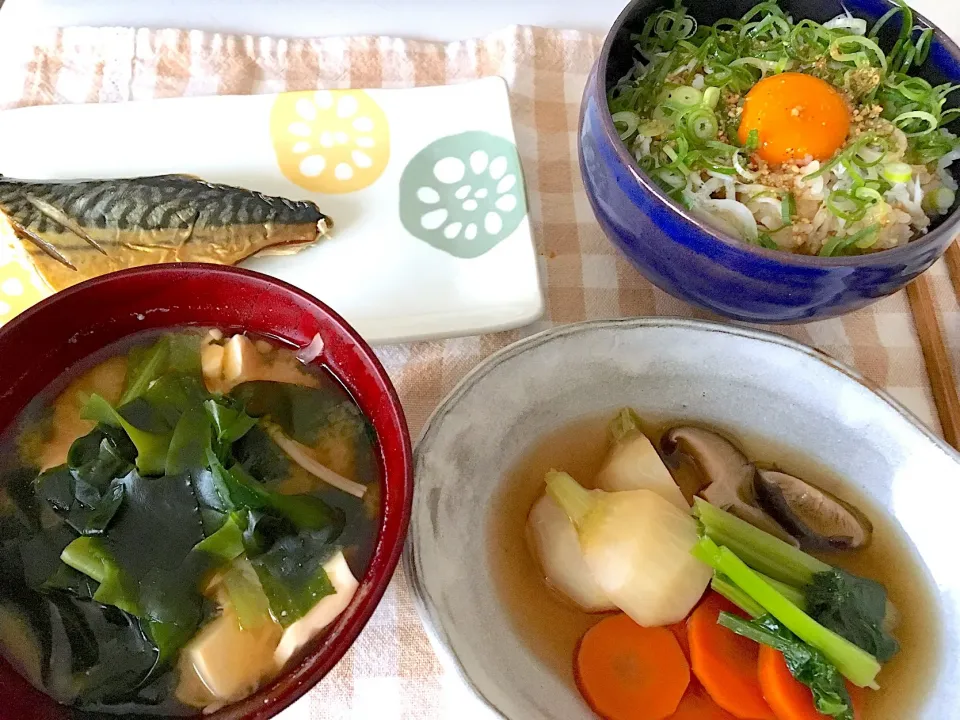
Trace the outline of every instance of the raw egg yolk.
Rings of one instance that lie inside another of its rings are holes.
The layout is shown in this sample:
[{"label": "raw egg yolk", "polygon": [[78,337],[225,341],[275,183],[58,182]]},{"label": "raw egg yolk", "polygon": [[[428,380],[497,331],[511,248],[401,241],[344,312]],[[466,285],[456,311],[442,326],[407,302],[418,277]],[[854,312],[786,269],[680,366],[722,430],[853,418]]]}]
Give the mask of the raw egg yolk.
[{"label": "raw egg yolk", "polygon": [[744,102],[738,134],[741,142],[745,144],[752,130],[758,131],[759,145],[757,152],[762,159],[773,165],[808,157],[818,160],[828,160],[845,142],[850,124],[850,114],[846,103],[838,91],[828,83],[814,76],[798,73],[783,73],[762,79],[748,93]]}]

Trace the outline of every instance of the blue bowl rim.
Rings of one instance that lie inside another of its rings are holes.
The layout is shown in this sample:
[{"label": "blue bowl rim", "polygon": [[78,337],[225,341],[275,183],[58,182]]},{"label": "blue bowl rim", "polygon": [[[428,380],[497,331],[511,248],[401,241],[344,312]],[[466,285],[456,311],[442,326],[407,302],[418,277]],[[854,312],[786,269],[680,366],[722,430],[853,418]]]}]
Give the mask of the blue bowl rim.
[{"label": "blue bowl rim", "polygon": [[[942,221],[939,226],[922,237],[897,247],[861,255],[830,258],[792,253],[780,250],[771,250],[746,243],[711,226],[697,218],[678,202],[667,195],[637,164],[616,131],[611,115],[607,110],[606,77],[608,64],[613,44],[637,6],[650,0],[631,0],[614,22],[606,36],[594,68],[594,87],[589,91],[601,112],[601,128],[606,140],[613,148],[622,164],[637,183],[676,215],[731,250],[754,255],[763,260],[805,268],[854,267],[885,266],[899,262],[908,264],[919,250],[942,241],[943,234],[955,232],[960,223],[960,205]],[[960,47],[948,35],[922,15],[911,8],[915,25],[932,29],[935,38],[960,67]],[[892,0],[879,0],[890,9],[896,6]],[[953,81],[960,83],[960,76]]]}]

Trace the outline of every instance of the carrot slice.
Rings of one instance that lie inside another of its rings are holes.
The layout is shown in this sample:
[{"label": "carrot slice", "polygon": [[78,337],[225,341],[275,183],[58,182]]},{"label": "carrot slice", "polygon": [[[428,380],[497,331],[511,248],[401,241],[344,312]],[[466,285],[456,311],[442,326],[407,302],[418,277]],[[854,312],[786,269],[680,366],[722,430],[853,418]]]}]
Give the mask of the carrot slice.
[{"label": "carrot slice", "polygon": [[666,720],[736,720],[734,716],[716,704],[699,682],[694,679],[690,684],[675,713]]},{"label": "carrot slice", "polygon": [[[793,677],[789,670],[781,652],[767,646],[762,646],[759,653],[758,676],[765,699],[780,720],[830,720],[830,717],[818,712],[815,707],[811,690]],[[853,702],[855,719],[861,717],[862,696],[860,689],[847,682],[847,688]]]},{"label": "carrot slice", "polygon": [[606,618],[588,630],[580,642],[576,658],[575,675],[582,695],[597,714],[609,720],[662,720],[675,712],[690,681],[689,665],[675,637],[668,629],[661,627],[644,628],[637,624],[624,613]]},{"label": "carrot slice", "polygon": [[687,627],[685,622],[681,622],[668,626],[668,629],[673,633],[689,663],[690,656],[688,635],[687,634]]},{"label": "carrot slice", "polygon": [[710,592],[690,616],[687,625],[692,669],[696,677],[717,704],[733,715],[744,720],[778,720],[764,699],[758,678],[758,661],[759,647],[756,642],[740,636],[718,624],[718,615],[723,611],[744,615],[742,611],[717,593]]}]

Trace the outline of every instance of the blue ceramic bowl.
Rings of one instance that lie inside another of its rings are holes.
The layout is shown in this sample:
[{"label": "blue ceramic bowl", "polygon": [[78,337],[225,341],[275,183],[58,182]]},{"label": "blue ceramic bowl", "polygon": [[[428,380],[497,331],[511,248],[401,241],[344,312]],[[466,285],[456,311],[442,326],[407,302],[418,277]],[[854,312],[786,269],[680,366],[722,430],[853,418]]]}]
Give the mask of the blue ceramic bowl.
[{"label": "blue ceramic bowl", "polygon": [[[604,231],[644,276],[662,289],[694,305],[737,320],[766,323],[790,323],[830,317],[850,312],[899,290],[939,259],[957,232],[960,220],[957,208],[925,236],[904,246],[859,257],[825,258],[795,255],[748,245],[695,219],[683,206],[668,197],[651,178],[641,171],[617,133],[606,105],[606,93],[632,65],[630,33],[638,30],[647,16],[665,5],[661,0],[633,0],[621,14],[610,31],[588,81],[581,111],[579,150],[581,169],[589,200]],[[941,31],[936,29],[929,58],[917,74],[936,84],[944,82],[960,83],[960,48]],[[757,0],[684,0],[688,10],[700,23],[712,23],[722,17],[738,17],[755,4]],[[796,18],[808,17],[822,23],[844,11],[839,0],[782,0],[781,6]],[[875,20],[894,5],[888,0],[844,0],[843,6],[857,16]],[[890,49],[894,41],[883,34],[899,32],[899,21],[888,23],[881,35],[881,46]],[[928,20],[914,14],[915,25],[932,27]]]}]

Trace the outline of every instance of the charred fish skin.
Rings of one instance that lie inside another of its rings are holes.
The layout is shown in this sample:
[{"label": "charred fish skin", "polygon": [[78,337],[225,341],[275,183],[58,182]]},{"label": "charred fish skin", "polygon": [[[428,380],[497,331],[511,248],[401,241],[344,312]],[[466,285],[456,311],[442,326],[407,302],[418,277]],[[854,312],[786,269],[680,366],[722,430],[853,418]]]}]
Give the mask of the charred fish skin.
[{"label": "charred fish skin", "polygon": [[130,179],[45,182],[14,180],[0,176],[0,209],[23,244],[39,272],[55,290],[110,271],[147,264],[194,261],[233,264],[266,249],[282,246],[292,249],[318,241],[332,224],[313,202],[290,200],[232,186],[212,183],[187,175],[165,175]]}]

